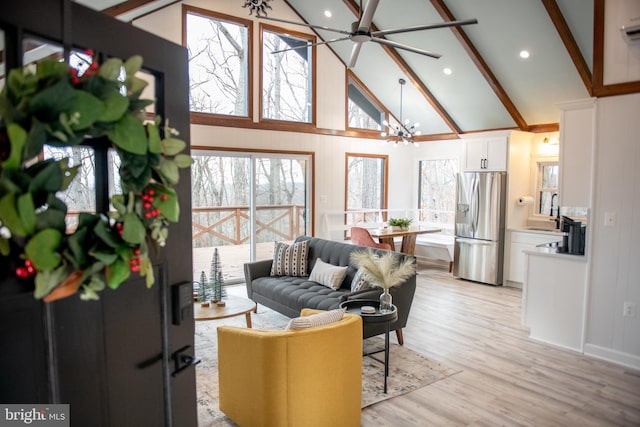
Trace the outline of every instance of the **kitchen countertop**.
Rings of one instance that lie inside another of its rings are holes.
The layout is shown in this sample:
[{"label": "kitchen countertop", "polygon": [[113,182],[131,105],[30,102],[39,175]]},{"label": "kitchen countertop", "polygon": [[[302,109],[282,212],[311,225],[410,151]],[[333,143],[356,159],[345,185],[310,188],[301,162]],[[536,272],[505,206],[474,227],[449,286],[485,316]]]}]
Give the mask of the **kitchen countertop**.
[{"label": "kitchen countertop", "polygon": [[523,232],[537,234],[542,234],[551,236],[556,237],[560,240],[562,240],[563,233],[559,230],[555,229],[549,229],[541,227],[537,227],[531,226],[533,227],[525,227],[509,228],[508,231],[515,232]]},{"label": "kitchen countertop", "polygon": [[525,254],[537,256],[549,257],[569,261],[586,263],[587,259],[585,255],[577,255],[565,253],[560,253],[556,252],[557,248],[553,247],[537,247],[532,249],[527,249],[523,251]]},{"label": "kitchen countertop", "polygon": [[[532,249],[527,249],[523,251],[526,254],[537,256],[551,257],[564,260],[578,262],[586,262],[587,260],[585,255],[577,255],[565,253],[557,253],[557,247],[541,247],[539,246]],[[561,242],[564,234],[567,234],[555,229],[549,229],[541,227],[530,226],[528,227],[510,228],[509,231],[514,232],[523,232],[549,236],[549,242]]]}]

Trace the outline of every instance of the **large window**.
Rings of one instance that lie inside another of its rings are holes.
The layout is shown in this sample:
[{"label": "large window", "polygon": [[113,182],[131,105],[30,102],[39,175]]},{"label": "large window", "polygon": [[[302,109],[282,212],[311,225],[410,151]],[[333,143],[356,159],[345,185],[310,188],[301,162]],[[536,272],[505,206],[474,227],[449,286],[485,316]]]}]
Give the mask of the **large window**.
[{"label": "large window", "polygon": [[453,159],[440,159],[438,160],[423,160],[419,162],[419,220],[430,224],[436,225],[442,228],[444,232],[453,232],[453,226],[455,219],[456,187],[456,180],[458,161]]},{"label": "large window", "polygon": [[223,276],[226,282],[243,281],[243,264],[252,261],[272,258],[275,241],[291,242],[299,235],[311,235],[311,155],[281,153],[217,152],[196,151],[191,153],[195,163],[191,166],[192,182],[192,233],[194,260],[193,277],[198,279],[203,271],[208,275],[214,252],[218,250]]},{"label": "large window", "polygon": [[373,100],[373,96],[366,92],[358,82],[353,77],[349,77],[348,81],[347,92],[348,97],[347,104],[347,118],[348,120],[347,127],[380,131],[384,128],[382,124],[385,118],[385,113],[375,100]]},{"label": "large window", "polygon": [[292,35],[291,31],[285,34],[271,27],[262,26],[262,77],[261,81],[262,89],[262,119],[268,119],[307,123],[314,123],[313,104],[314,100],[313,91],[314,48],[310,45],[315,41],[315,37],[299,33]]},{"label": "large window", "polygon": [[345,205],[346,217],[345,224],[350,225],[365,223],[380,223],[386,220],[386,215],[387,199],[388,156],[346,153],[346,178]]},{"label": "large window", "polygon": [[244,117],[250,117],[250,81],[249,60],[251,53],[251,22],[237,18],[191,7],[184,6],[186,35],[185,43],[189,54],[190,111]]}]

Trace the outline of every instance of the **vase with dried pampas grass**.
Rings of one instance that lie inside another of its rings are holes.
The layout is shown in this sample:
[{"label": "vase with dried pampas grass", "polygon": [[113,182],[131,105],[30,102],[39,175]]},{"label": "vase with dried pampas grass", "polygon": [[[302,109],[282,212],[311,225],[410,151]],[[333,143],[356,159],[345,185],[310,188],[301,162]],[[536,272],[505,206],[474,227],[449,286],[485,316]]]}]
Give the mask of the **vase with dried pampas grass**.
[{"label": "vase with dried pampas grass", "polygon": [[369,251],[354,251],[350,256],[352,264],[364,271],[365,279],[375,286],[382,288],[383,292],[380,297],[380,312],[387,312],[392,310],[392,298],[389,289],[402,283],[408,278],[415,274],[415,263],[409,257],[399,262],[399,257],[394,252],[388,251],[382,254]]}]

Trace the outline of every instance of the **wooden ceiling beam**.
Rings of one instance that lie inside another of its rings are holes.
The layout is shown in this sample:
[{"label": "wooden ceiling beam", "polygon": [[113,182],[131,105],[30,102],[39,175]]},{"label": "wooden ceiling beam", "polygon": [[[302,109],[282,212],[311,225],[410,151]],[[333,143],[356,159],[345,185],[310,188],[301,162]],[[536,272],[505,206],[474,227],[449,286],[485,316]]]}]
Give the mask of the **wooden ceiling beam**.
[{"label": "wooden ceiling beam", "polygon": [[[511,99],[489,67],[462,28],[458,27],[451,27],[451,30],[485,79],[514,121],[520,130],[527,131],[529,127]],[[442,0],[430,0],[433,6],[443,19],[446,22],[457,20]]]},{"label": "wooden ceiling beam", "polygon": [[[380,45],[409,78],[414,86],[415,86],[450,129],[457,134],[462,133],[462,130],[418,76],[395,49],[385,45]],[[342,0],[345,4],[354,14],[358,18],[360,15],[360,6],[353,0]],[[380,30],[372,23],[370,30],[372,32]]]},{"label": "wooden ceiling beam", "polygon": [[560,9],[557,4],[556,0],[541,0],[564,45],[576,68],[590,96],[593,96],[592,74],[584,58]]},{"label": "wooden ceiling beam", "polygon": [[132,10],[154,2],[155,0],[127,0],[101,11],[110,16],[114,17],[123,14]]}]

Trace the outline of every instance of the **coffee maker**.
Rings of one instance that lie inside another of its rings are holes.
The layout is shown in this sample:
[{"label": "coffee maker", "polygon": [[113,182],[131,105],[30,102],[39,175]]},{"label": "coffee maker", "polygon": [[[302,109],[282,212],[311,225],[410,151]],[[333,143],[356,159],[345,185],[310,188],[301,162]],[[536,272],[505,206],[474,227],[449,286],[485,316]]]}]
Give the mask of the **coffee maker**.
[{"label": "coffee maker", "polygon": [[566,216],[562,216],[561,221],[561,231],[564,233],[562,246],[558,250],[558,252],[584,256],[585,248],[586,226],[580,221],[578,221]]}]

